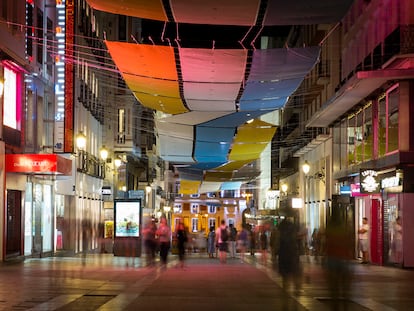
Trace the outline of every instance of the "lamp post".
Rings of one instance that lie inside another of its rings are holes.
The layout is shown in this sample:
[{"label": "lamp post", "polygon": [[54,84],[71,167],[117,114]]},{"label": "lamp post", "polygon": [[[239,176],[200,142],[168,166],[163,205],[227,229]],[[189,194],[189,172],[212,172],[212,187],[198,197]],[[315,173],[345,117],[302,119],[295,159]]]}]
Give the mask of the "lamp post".
[{"label": "lamp post", "polygon": [[115,179],[115,187],[114,185],[115,198],[119,197],[118,196],[119,190],[118,192],[119,186],[119,168],[122,164],[122,160],[119,158],[115,158],[114,161],[115,168],[114,170],[114,174],[116,178]]},{"label": "lamp post", "polygon": [[302,166],[302,170],[304,174],[304,203],[303,205],[305,209],[305,216],[307,213],[309,208],[309,204],[307,205],[308,187],[308,175],[310,171],[310,166],[306,159]]},{"label": "lamp post", "polygon": [[146,200],[146,208],[149,208],[150,203],[149,200],[150,195],[152,191],[152,188],[150,184],[148,183],[146,187],[145,186]]}]

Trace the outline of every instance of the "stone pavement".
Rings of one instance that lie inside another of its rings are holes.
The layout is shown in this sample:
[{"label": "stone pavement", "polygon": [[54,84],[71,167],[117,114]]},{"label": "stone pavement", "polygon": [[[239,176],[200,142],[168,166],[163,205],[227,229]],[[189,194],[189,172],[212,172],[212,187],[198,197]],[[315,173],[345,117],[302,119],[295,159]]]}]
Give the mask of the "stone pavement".
[{"label": "stone pavement", "polygon": [[353,262],[343,267],[336,266],[328,275],[324,266],[306,258],[302,258],[303,266],[302,273],[296,278],[283,280],[269,262],[263,265],[260,256],[246,256],[245,262],[235,259],[229,259],[225,265],[202,254],[191,254],[187,257],[185,269],[176,267],[177,259],[175,255],[169,255],[169,266],[164,269],[159,266],[145,267],[145,260],[141,258],[116,257],[111,254],[92,254],[85,259],[77,257],[57,257],[30,259],[17,263],[0,263],[0,310],[153,310],[199,311],[226,310],[248,311],[263,310],[382,310],[386,311],[399,310],[414,310],[414,271],[390,267],[363,265]]}]

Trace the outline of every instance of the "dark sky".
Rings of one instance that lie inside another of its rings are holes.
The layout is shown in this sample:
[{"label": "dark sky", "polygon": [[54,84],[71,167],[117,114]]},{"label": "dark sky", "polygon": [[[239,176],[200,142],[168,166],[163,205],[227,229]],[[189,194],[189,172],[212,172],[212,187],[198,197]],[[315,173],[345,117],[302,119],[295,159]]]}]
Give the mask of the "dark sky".
[{"label": "dark sky", "polygon": [[[260,30],[260,34],[257,38],[255,44],[257,49],[260,42],[260,36],[280,37],[284,38],[289,34],[290,26],[280,26],[266,27],[261,30],[260,27],[254,27],[249,31],[250,27],[244,26],[228,26],[208,25],[186,24],[178,24],[178,36],[180,40],[180,46],[190,48],[212,48],[214,43],[214,48],[242,48],[239,41],[246,37],[242,44],[247,48],[251,48],[250,44]],[[151,37],[155,44],[168,44],[168,41],[161,42],[161,38],[164,28],[164,22],[142,20],[142,38],[144,43],[150,44],[149,36]],[[177,37],[177,24],[173,23],[167,23],[165,27],[164,39],[169,38],[172,45],[174,41]]]}]

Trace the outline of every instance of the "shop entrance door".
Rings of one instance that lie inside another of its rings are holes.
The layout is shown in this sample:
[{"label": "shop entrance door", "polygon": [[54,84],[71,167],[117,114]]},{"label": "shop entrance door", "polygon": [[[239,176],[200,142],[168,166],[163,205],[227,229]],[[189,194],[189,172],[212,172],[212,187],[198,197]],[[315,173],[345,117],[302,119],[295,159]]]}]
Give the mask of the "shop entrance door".
[{"label": "shop entrance door", "polygon": [[371,262],[374,264],[383,265],[383,229],[382,225],[383,217],[381,205],[379,199],[371,199],[371,209],[370,242],[370,248]]},{"label": "shop entrance door", "polygon": [[7,229],[6,238],[6,258],[16,257],[22,254],[22,247],[21,224],[22,219],[21,216],[22,212],[21,199],[22,195],[21,191],[13,190],[7,190],[7,206],[6,225]]}]

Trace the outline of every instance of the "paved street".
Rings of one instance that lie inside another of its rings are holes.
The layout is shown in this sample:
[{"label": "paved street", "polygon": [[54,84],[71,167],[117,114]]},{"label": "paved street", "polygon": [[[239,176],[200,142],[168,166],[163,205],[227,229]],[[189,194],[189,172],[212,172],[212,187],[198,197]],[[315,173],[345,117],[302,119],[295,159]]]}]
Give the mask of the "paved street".
[{"label": "paved street", "polygon": [[[322,265],[303,257],[303,272],[294,280],[288,280],[284,283],[279,274],[273,269],[271,264],[262,265],[259,255],[246,257],[246,261],[242,263],[239,259],[229,259],[226,264],[220,264],[217,259],[210,259],[202,254],[191,254],[188,258],[184,269],[176,267],[176,256],[170,255],[169,267],[162,270],[159,266],[146,267],[142,258],[115,257],[111,254],[93,254],[86,258],[68,257],[31,259],[18,263],[4,263],[0,265],[0,310],[164,310],[195,310],[199,311],[210,310],[316,310],[414,310],[414,271],[388,267],[382,267],[352,263],[347,266],[350,272],[341,282],[335,282],[341,278],[340,272],[333,275],[334,282],[329,283]],[[349,289],[342,292],[334,287],[339,284],[349,284]]]}]

